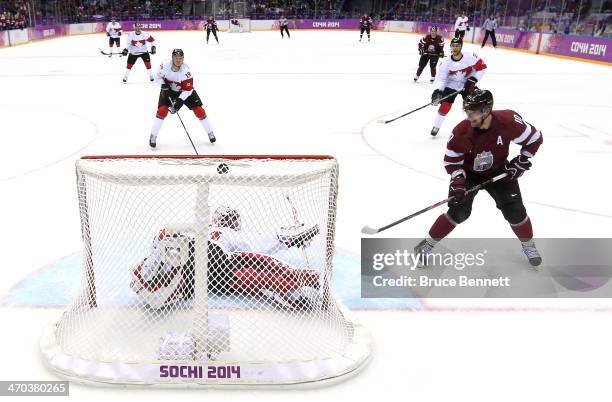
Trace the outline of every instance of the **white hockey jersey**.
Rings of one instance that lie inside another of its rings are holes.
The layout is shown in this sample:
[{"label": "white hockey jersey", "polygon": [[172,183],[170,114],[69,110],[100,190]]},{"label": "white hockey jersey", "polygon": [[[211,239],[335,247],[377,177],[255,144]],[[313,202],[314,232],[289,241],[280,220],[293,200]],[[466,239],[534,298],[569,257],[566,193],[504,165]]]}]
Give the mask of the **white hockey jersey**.
[{"label": "white hockey jersey", "polygon": [[110,36],[112,38],[117,38],[119,37],[122,30],[121,24],[117,22],[109,22],[106,27],[106,31]]},{"label": "white hockey jersey", "polygon": [[485,72],[487,67],[483,60],[474,53],[462,53],[461,60],[455,61],[451,56],[445,57],[437,68],[437,73],[434,88],[441,91],[448,87],[457,90],[463,90],[468,77],[473,77],[480,81]]},{"label": "white hockey jersey", "polygon": [[245,251],[250,251],[268,255],[272,255],[281,249],[287,248],[284,244],[280,242],[276,234],[269,234],[267,235],[248,233],[227,228],[219,228],[211,227],[210,234],[210,239],[218,243],[228,252]]},{"label": "white hockey jersey", "polygon": [[167,60],[161,64],[155,76],[156,82],[161,85],[165,84],[169,85],[172,91],[181,92],[179,96],[183,101],[189,97],[193,91],[193,78],[190,72],[189,66],[187,64],[183,63],[180,68],[176,71],[173,70],[173,64],[172,60]]},{"label": "white hockey jersey", "polygon": [[466,15],[465,17],[459,16],[456,20],[454,28],[455,30],[464,31],[465,31],[468,26],[468,18]]},{"label": "white hockey jersey", "polygon": [[[272,255],[282,249],[287,249],[287,246],[279,240],[278,235],[274,233],[267,234],[263,234],[247,232],[243,230],[235,230],[225,227],[220,227],[210,226],[208,232],[208,240],[213,241],[218,244],[227,252],[231,253],[239,251],[246,251]],[[160,231],[158,236],[153,241],[151,253],[149,257],[155,260],[159,258],[158,254],[161,252],[160,246],[163,240],[167,237],[183,237],[192,239],[196,236],[188,224],[182,225],[178,225],[170,225]]]},{"label": "white hockey jersey", "polygon": [[148,52],[147,41],[151,46],[155,45],[155,39],[150,35],[144,31],[140,31],[142,32],[138,35],[134,32],[130,32],[127,41],[127,48],[129,53],[136,55],[143,54]]}]

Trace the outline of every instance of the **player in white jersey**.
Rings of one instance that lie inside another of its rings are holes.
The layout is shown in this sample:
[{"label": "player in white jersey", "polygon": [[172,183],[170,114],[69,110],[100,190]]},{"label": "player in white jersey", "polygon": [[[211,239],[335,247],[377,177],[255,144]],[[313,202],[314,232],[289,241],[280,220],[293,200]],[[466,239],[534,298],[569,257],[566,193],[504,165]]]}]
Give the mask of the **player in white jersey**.
[{"label": "player in white jersey", "polygon": [[[432,95],[432,101],[434,105],[440,104],[431,133],[432,137],[437,134],[453,104],[457,95],[448,96],[460,90],[463,98],[476,88],[476,84],[483,76],[487,68],[483,60],[474,53],[462,53],[462,41],[457,38],[453,38],[450,43],[451,55],[444,58],[438,67]],[[441,99],[450,96],[442,101]]]},{"label": "player in white jersey", "polygon": [[112,48],[114,44],[119,50],[120,46],[120,37],[122,33],[122,29],[121,24],[117,22],[116,18],[113,17],[106,27],[106,32],[109,39],[109,57],[112,57]]},{"label": "player in white jersey", "polygon": [[[319,233],[319,227],[315,225],[307,229],[302,226],[297,227],[293,232],[262,234],[248,233],[243,230],[239,211],[223,205],[214,211],[207,233],[207,278],[208,290],[214,294],[224,294],[232,292],[240,292],[262,297],[287,308],[312,306],[318,294],[319,276],[315,271],[293,267],[273,256],[278,251],[294,248],[306,248]],[[146,258],[135,267],[132,274],[131,288],[149,307],[160,308],[191,297],[194,292],[194,264],[197,248],[202,242],[197,240],[198,235],[193,224],[175,224],[166,226],[154,239],[151,249]]]},{"label": "player in white jersey", "polygon": [[[151,70],[151,62],[150,55],[156,53],[155,39],[150,35],[142,30],[142,24],[137,23],[134,25],[135,31],[130,33],[127,40],[127,47],[123,49],[122,56],[128,56],[126,69],[123,82],[127,82],[128,76],[133,66],[138,59],[141,57],[149,74],[150,81],[154,81],[154,80]],[[147,43],[151,45],[150,54]]]},{"label": "player in white jersey", "polygon": [[210,121],[207,116],[200,98],[193,86],[193,79],[188,66],[184,62],[184,52],[180,49],[174,49],[172,52],[172,59],[161,64],[156,74],[155,79],[157,83],[161,85],[157,112],[154,120],[149,143],[152,148],[156,148],[156,142],[159,131],[168,112],[172,114],[176,113],[185,104],[196,115],[207,134],[211,143],[216,141]]},{"label": "player in white jersey", "polygon": [[465,14],[465,12],[462,12],[460,16],[457,17],[454,27],[455,31],[455,38],[459,38],[463,40],[466,30],[469,31],[470,29],[468,22],[468,18]]}]

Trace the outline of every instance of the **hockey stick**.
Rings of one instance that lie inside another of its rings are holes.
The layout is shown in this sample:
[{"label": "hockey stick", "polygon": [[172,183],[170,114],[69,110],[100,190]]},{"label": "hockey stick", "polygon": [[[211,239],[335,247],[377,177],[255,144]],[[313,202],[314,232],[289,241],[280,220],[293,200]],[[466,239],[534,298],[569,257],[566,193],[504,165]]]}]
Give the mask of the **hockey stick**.
[{"label": "hockey stick", "polygon": [[[386,230],[421,214],[437,207],[451,201],[454,197],[452,196],[437,202],[425,208],[405,217],[398,220],[385,226],[378,228],[373,228],[367,225],[362,228],[361,232],[364,234],[372,235]],[[467,194],[477,191],[492,183],[502,179],[507,176],[507,173],[502,173],[475,186],[466,191],[466,195]]]},{"label": "hockey stick", "polygon": [[[390,120],[386,120],[382,119],[377,120],[378,123],[387,124],[420,110],[429,106],[434,105],[433,101],[420,107],[410,111],[397,117]],[[462,92],[464,90],[458,90],[438,100],[438,103],[441,102],[446,99],[456,95]]]},{"label": "hockey stick", "polygon": [[[285,195],[285,197],[289,204],[292,210],[294,220],[296,228],[299,227],[299,220],[297,210],[291,199],[289,195]],[[305,247],[301,247],[307,267],[310,267],[310,264],[307,252],[306,253]]]},{"label": "hockey stick", "polygon": [[103,50],[99,48],[98,50],[102,53],[100,54],[102,54],[106,56],[113,55],[118,55],[122,56],[122,52],[116,52],[118,53],[113,52],[109,53],[108,52],[104,52]]},{"label": "hockey stick", "polygon": [[[178,112],[178,110],[176,110],[176,114],[179,119],[190,142],[193,148],[196,155],[200,155],[199,154],[187,130],[183,122],[181,117]],[[174,102],[168,95],[168,99],[169,99],[172,106],[174,109]]]}]

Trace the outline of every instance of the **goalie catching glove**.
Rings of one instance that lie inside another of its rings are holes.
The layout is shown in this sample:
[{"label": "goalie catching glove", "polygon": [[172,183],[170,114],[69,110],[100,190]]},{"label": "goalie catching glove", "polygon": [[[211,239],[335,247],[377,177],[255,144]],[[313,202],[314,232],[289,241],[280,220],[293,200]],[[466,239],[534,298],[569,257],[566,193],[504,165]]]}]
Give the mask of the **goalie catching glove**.
[{"label": "goalie catching glove", "polygon": [[294,233],[289,233],[277,234],[278,240],[289,248],[294,247],[301,248],[308,247],[311,241],[320,231],[318,225],[315,225],[305,230],[297,231],[304,227],[303,224],[297,227],[281,228],[286,231],[291,231]]}]

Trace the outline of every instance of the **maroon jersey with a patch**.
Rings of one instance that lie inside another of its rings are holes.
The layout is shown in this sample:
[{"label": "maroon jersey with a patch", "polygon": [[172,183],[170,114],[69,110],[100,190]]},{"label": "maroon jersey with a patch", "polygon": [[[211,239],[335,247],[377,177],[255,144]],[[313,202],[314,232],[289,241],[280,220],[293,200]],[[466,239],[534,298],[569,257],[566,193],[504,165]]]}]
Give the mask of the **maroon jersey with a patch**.
[{"label": "maroon jersey with a patch", "polygon": [[443,50],[444,46],[444,42],[442,37],[438,34],[435,39],[429,34],[420,40],[418,47],[420,51],[427,55],[433,55],[441,57],[444,57],[444,52]]},{"label": "maroon jersey with a patch", "polygon": [[469,120],[464,120],[455,127],[448,141],[444,159],[444,164],[447,172],[453,176],[458,174],[462,171],[474,173],[486,177],[492,177],[502,172],[509,153],[509,147],[511,142],[521,146],[521,154],[530,157],[534,156],[543,141],[542,133],[523,120],[519,114],[511,110],[492,111],[491,126],[486,130],[475,129],[471,127]]},{"label": "maroon jersey with a patch", "polygon": [[217,24],[215,20],[207,20],[205,24],[205,29],[211,29],[218,30]]}]

